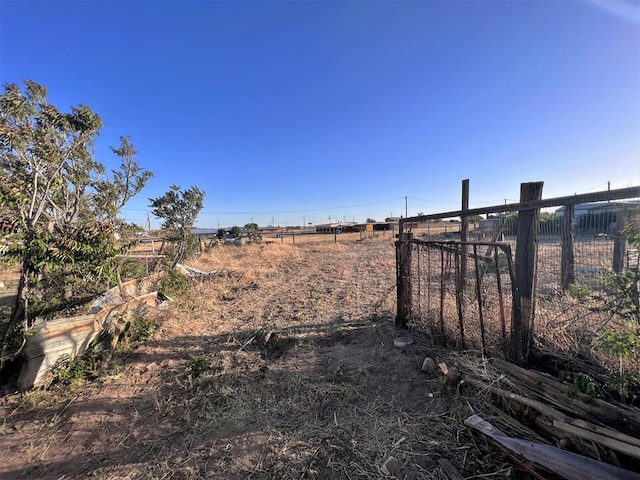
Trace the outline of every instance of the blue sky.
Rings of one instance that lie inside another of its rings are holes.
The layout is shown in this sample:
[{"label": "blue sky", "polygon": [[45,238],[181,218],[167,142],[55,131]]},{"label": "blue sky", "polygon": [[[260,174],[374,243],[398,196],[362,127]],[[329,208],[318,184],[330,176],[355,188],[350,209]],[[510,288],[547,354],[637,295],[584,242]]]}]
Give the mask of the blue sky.
[{"label": "blue sky", "polygon": [[544,180],[544,198],[602,190],[640,184],[640,4],[637,0],[340,2],[88,1],[0,1],[0,82],[19,83],[28,78],[48,86],[50,102],[67,111],[71,105],[85,104],[101,115],[105,125],[97,145],[97,159],[114,168],[116,161],[107,146],[118,144],[120,135],[130,135],[139,153],[138,162],[156,174],[145,189],[123,212],[127,219],[145,224],[149,197],[161,196],[173,183],[185,188],[196,185],[207,193],[198,227],[242,225],[253,221],[262,225],[355,220],[404,214],[406,195],[409,215],[454,210],[460,206],[461,179],[469,178],[471,208],[517,200],[520,182]]}]

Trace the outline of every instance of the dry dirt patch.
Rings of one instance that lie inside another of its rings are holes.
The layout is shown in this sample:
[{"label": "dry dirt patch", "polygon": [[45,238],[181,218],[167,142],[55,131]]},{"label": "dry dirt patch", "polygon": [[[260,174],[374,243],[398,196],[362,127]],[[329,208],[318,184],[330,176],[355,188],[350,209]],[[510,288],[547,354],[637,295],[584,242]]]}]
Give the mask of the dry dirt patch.
[{"label": "dry dirt patch", "polygon": [[443,387],[441,376],[421,374],[419,367],[426,353],[437,354],[426,339],[414,334],[415,344],[400,350],[392,345],[394,338],[407,333],[394,330],[395,288],[395,258],[392,240],[388,238],[349,244],[271,245],[215,248],[198,258],[193,267],[216,272],[211,281],[195,284],[157,317],[160,326],[153,338],[125,359],[120,371],[95,382],[7,396],[1,401],[4,417],[0,432],[0,447],[3,452],[0,474],[5,478],[217,478],[222,479],[267,478],[384,478],[381,466],[391,455],[399,462],[395,473],[398,478],[429,479],[442,478],[436,462],[444,457],[468,476],[491,473],[494,479],[512,473],[511,467],[484,445],[475,445],[462,426],[462,419],[474,412],[477,399]]}]

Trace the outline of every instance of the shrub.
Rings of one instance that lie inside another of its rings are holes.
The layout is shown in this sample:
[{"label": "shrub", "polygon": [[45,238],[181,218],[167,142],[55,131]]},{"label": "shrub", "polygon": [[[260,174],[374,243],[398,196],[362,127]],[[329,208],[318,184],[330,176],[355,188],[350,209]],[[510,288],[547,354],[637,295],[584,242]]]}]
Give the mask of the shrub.
[{"label": "shrub", "polygon": [[170,296],[182,293],[188,288],[188,282],[187,278],[175,269],[168,269],[163,274],[160,281],[160,290],[165,294]]}]

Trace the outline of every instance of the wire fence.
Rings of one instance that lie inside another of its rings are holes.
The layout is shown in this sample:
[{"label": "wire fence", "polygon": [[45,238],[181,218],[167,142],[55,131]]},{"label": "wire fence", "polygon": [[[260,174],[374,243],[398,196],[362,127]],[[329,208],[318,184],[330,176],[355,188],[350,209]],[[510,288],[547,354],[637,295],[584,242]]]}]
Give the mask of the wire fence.
[{"label": "wire fence", "polygon": [[[543,200],[524,201],[518,204],[408,218],[400,226],[400,237],[397,244],[398,282],[398,325],[406,320],[415,327],[429,332],[443,343],[465,349],[476,349],[492,355],[509,356],[515,340],[529,349],[528,336],[557,347],[573,355],[581,355],[581,345],[591,342],[601,327],[611,324],[611,318],[596,315],[582,293],[605,294],[611,274],[638,268],[638,251],[626,242],[623,232],[629,218],[635,217],[640,206],[639,188],[635,187],[580,196]],[[475,221],[462,222],[450,219],[456,216],[464,220],[473,216]],[[524,216],[533,220],[530,226],[523,227]],[[530,266],[520,265],[524,258]]]},{"label": "wire fence", "polygon": [[476,350],[486,354],[505,357],[507,353],[513,301],[514,276],[511,247],[504,243],[464,243],[449,241],[434,241],[412,240],[411,245],[411,269],[415,273],[412,288],[412,326],[427,332],[441,344],[464,350]]}]

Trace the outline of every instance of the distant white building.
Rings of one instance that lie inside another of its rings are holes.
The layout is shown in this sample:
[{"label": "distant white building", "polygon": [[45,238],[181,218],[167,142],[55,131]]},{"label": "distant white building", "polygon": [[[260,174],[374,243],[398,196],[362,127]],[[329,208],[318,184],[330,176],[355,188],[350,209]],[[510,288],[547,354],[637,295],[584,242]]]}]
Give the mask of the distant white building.
[{"label": "distant white building", "polygon": [[[590,213],[601,213],[608,212],[615,213],[631,207],[640,206],[640,200],[631,200],[633,201],[619,202],[599,202],[576,204],[574,207],[574,216],[573,214],[574,221],[581,216]],[[566,207],[562,206],[555,211],[555,216],[563,216],[566,209]]]},{"label": "distant white building", "polygon": [[[616,232],[617,224],[617,214],[630,208],[640,206],[640,200],[632,200],[623,202],[599,202],[576,204],[574,208],[573,221],[574,226],[579,227],[587,231],[596,230],[606,233]],[[555,211],[555,215],[563,218],[567,207],[562,206]],[[585,215],[593,215],[594,218],[582,219]]]}]

